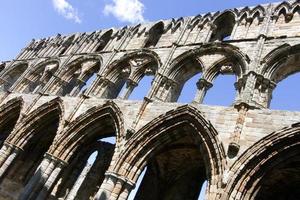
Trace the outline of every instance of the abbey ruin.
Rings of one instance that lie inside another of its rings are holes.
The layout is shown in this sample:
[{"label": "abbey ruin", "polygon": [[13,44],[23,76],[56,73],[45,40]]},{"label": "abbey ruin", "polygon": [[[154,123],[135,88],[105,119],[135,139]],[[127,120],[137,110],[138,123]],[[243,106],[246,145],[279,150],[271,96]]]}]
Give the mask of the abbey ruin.
[{"label": "abbey ruin", "polygon": [[[31,41],[14,60],[0,63],[0,134],[1,138],[0,161],[0,199],[11,200],[75,199],[126,200],[144,169],[147,169],[135,197],[138,200],[197,200],[203,183],[207,181],[206,200],[247,199],[282,199],[297,200],[300,196],[300,112],[272,110],[268,108],[277,83],[300,70],[300,0],[233,9],[219,12],[143,24],[121,28],[69,35],[58,35],[48,38]],[[236,95],[229,107],[207,105],[203,104],[207,91],[214,87],[215,77],[230,74],[236,77],[235,89]],[[177,103],[177,100],[185,83],[196,74],[201,74],[196,91],[188,91],[195,99],[188,104]],[[153,77],[152,84],[143,100],[127,100],[133,91],[140,86],[142,78]],[[109,137],[114,138],[115,144],[102,140]],[[96,155],[95,162],[88,163],[92,154]]]}]

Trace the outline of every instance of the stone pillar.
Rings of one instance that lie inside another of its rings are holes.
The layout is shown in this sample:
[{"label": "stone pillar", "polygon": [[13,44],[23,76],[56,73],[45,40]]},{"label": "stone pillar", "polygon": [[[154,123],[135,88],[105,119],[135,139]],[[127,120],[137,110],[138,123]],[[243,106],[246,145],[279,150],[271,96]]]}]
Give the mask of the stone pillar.
[{"label": "stone pillar", "polygon": [[102,184],[99,190],[96,195],[95,194],[94,200],[126,200],[128,197],[130,192],[134,187],[134,183],[132,183],[129,181],[123,178],[118,177],[116,174],[110,173],[106,173],[106,175],[105,179]]},{"label": "stone pillar", "polygon": [[77,78],[77,84],[76,85],[72,90],[69,95],[72,96],[77,96],[80,92],[81,87],[85,85],[86,84],[85,81],[79,78]]},{"label": "stone pillar", "polygon": [[111,195],[112,192],[114,188],[117,181],[117,177],[112,175],[108,173],[105,176],[105,178],[100,188],[96,194],[94,198],[94,200],[108,200]]},{"label": "stone pillar", "polygon": [[36,184],[37,184],[44,174],[44,173],[49,165],[51,161],[49,158],[50,157],[45,156],[45,157],[35,172],[34,176],[32,177],[26,185],[21,194],[19,198],[20,199],[28,199],[28,198],[34,189]]},{"label": "stone pillar", "polygon": [[212,87],[213,86],[212,83],[209,82],[205,79],[201,78],[197,83],[197,87],[198,89],[193,102],[199,104],[203,102],[205,95],[208,89]]},{"label": "stone pillar", "polygon": [[5,142],[4,143],[1,149],[0,150],[0,168],[5,161],[9,155],[12,151],[13,150],[12,145],[9,144]]},{"label": "stone pillar", "polygon": [[93,165],[91,165],[87,163],[86,165],[77,179],[74,185],[70,191],[66,198],[66,200],[71,200],[75,199],[76,195],[85,179],[90,170],[92,166]]},{"label": "stone pillar", "polygon": [[121,99],[127,100],[133,91],[134,89],[138,84],[135,82],[129,79],[128,79],[126,83],[126,88],[123,90],[121,95],[120,96]]},{"label": "stone pillar", "polygon": [[[0,179],[3,179],[3,177],[8,168],[10,167],[15,159],[20,153],[22,150],[16,146],[8,144],[5,145],[9,145],[8,149],[6,146],[7,152],[8,153],[2,153],[3,157],[1,155],[1,162],[0,175]],[[5,150],[5,148],[1,148],[1,151]]]},{"label": "stone pillar", "polygon": [[134,187],[134,184],[127,182],[126,181],[123,185],[123,187],[120,194],[119,195],[118,200],[127,200],[128,197],[131,191]]},{"label": "stone pillar", "polygon": [[60,173],[64,167],[65,165],[65,163],[61,162],[59,162],[54,169],[50,175],[48,179],[44,185],[37,198],[37,200],[43,200],[47,198],[48,194],[48,193],[54,185]]},{"label": "stone pillar", "polygon": [[205,39],[205,42],[210,42],[212,36],[216,30],[217,28],[217,26],[211,22],[209,24],[209,29],[207,35]]},{"label": "stone pillar", "polygon": [[56,158],[51,155],[46,153],[45,157],[36,171],[34,175],[26,185],[24,189],[19,198],[19,200],[38,199],[45,199],[47,195],[49,190],[55,181],[58,176],[64,165],[64,162]]}]

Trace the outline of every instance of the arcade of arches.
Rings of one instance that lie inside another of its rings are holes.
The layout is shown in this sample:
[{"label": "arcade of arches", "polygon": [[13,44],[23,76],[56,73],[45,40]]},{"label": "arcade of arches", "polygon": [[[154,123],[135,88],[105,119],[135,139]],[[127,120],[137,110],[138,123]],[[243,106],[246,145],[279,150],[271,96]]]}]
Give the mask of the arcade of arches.
[{"label": "arcade of arches", "polygon": [[[300,44],[298,28],[300,24],[300,0],[227,10],[220,12],[123,27],[119,29],[101,30],[89,33],[78,33],[66,36],[59,35],[39,40],[32,40],[14,60],[0,63],[0,200],[84,200],[88,199],[101,200],[184,200],[282,199],[297,200],[300,195],[300,112],[286,107],[279,107],[287,110],[273,110],[276,104],[287,105],[275,96],[283,84],[298,77],[300,70]],[[298,84],[293,83],[283,90],[289,91]]]}]

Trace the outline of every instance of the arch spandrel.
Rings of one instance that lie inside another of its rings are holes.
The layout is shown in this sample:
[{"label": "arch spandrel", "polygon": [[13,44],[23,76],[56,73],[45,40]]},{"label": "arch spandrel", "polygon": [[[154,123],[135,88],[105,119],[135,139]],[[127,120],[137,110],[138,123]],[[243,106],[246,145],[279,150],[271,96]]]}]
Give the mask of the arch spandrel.
[{"label": "arch spandrel", "polygon": [[[116,136],[116,142],[117,148],[120,143],[121,139],[124,138],[124,127],[123,116],[121,111],[117,105],[111,101],[109,101],[105,104],[100,106],[96,106],[89,109],[75,119],[67,126],[62,130],[49,150],[49,153],[67,162],[70,159],[74,152],[85,139],[89,137],[88,133],[83,131],[89,128],[96,124],[96,123],[101,126],[107,123],[111,123],[115,133],[111,133]],[[103,137],[107,137],[109,135],[102,135]],[[104,123],[102,125],[99,120]],[[101,132],[99,136],[101,136]]]},{"label": "arch spandrel", "polygon": [[291,156],[299,156],[300,154],[299,150],[300,144],[300,124],[298,123],[289,126],[277,131],[273,132],[269,134],[265,137],[258,141],[250,147],[242,154],[238,158],[228,170],[226,177],[231,177],[225,180],[226,184],[225,190],[221,198],[222,199],[233,199],[237,198],[244,199],[255,199],[260,183],[262,182],[268,171],[275,167],[276,169],[276,165],[283,161],[284,161],[286,155]]},{"label": "arch spandrel", "polygon": [[[226,165],[225,154],[222,143],[220,142],[217,131],[214,128],[209,121],[204,118],[202,113],[195,108],[187,105],[179,107],[176,109],[168,112],[156,118],[144,126],[131,136],[124,146],[124,150],[121,154],[115,165],[110,167],[109,171],[116,173],[134,183],[150,158],[153,154],[166,145],[177,140],[180,141],[180,136],[171,136],[167,139],[168,131],[182,125],[187,125],[193,128],[197,134],[193,135],[198,142],[201,143],[205,153],[204,158],[207,166],[208,175],[212,185],[220,186],[220,176],[223,172]],[[157,141],[165,141],[158,144]],[[171,135],[173,132],[169,132]],[[188,135],[190,133],[184,133]]]}]

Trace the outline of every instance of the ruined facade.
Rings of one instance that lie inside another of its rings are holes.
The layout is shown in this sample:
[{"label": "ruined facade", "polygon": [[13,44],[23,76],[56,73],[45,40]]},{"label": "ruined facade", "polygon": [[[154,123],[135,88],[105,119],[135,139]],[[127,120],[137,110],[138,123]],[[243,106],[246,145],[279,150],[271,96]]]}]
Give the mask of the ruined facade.
[{"label": "ruined facade", "polygon": [[[190,17],[162,21],[121,28],[65,36],[61,35],[39,40],[33,40],[14,60],[1,63],[0,86],[0,134],[1,138],[0,161],[0,199],[72,199],[125,200],[133,189],[142,171],[147,168],[145,175],[136,195],[135,199],[190,200],[197,199],[203,182],[207,181],[206,199],[298,199],[300,195],[300,112],[282,111],[268,109],[276,84],[290,75],[300,71],[300,2],[292,1],[229,10]],[[214,87],[215,78],[224,74],[230,74],[236,76],[236,96],[229,107],[203,105],[203,100],[208,90]],[[201,74],[196,91],[189,91],[196,98],[188,104],[176,103],[185,83],[196,74]],[[146,96],[140,101],[127,100],[145,76],[154,78]],[[102,140],[108,137],[115,137],[115,145]],[[97,159],[92,163],[88,162],[92,153]]]}]

